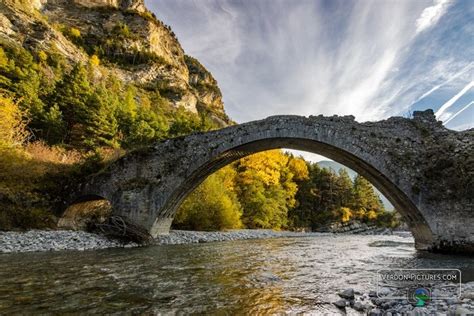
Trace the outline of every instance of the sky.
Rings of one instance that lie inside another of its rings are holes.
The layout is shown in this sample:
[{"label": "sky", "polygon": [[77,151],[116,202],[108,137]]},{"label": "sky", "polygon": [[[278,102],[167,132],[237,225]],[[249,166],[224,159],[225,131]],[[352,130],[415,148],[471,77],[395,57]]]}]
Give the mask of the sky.
[{"label": "sky", "polygon": [[215,77],[222,92],[226,111],[233,120],[240,123],[280,114],[317,115],[354,115],[359,122],[384,119],[394,115],[408,117],[416,110],[433,109],[438,119],[451,129],[460,130],[474,128],[474,2],[469,0],[265,0],[147,0],[146,4],[163,22],[171,26],[186,53],[198,59]]}]

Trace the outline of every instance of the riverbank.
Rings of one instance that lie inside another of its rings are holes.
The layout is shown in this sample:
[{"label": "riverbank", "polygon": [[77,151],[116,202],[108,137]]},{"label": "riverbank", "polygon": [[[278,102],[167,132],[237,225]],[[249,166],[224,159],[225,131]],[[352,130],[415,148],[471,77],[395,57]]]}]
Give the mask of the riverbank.
[{"label": "riverbank", "polygon": [[[441,284],[433,285],[430,289],[434,299],[428,302],[422,307],[415,306],[406,299],[383,299],[389,291],[387,288],[382,288],[379,293],[379,297],[375,291],[362,294],[350,288],[338,294],[340,299],[333,303],[337,307],[343,312],[348,313],[357,312],[366,313],[371,316],[392,315],[474,315],[474,281],[462,284],[460,289],[452,284]],[[441,295],[446,298],[435,299],[435,297]]]},{"label": "riverbank", "polygon": [[[96,234],[83,231],[61,230],[32,230],[24,232],[16,232],[10,231],[4,232],[0,231],[0,253],[30,252],[45,251],[76,250],[81,251],[88,250],[126,247],[124,248],[138,247],[141,245],[134,243],[124,243]],[[339,232],[307,232],[275,231],[267,229],[240,229],[242,230],[219,231],[193,231],[171,230],[169,235],[158,236],[152,243],[156,245],[173,244],[186,244],[253,239],[271,238],[294,237],[306,237],[336,234],[350,234],[353,232],[346,230],[342,230]],[[401,234],[410,234],[407,232],[393,232],[388,229],[379,229],[374,231],[369,229],[362,231],[353,231],[354,234],[380,235]]]},{"label": "riverbank", "polygon": [[118,241],[109,239],[103,236],[82,231],[76,231],[56,230],[52,231],[34,230],[24,232],[0,232],[0,253],[32,252],[45,251],[76,250],[81,251],[98,249],[124,247],[136,247],[139,245],[134,243],[124,244]]},{"label": "riverbank", "polygon": [[[135,243],[122,243],[118,241],[109,239],[103,236],[82,231],[74,231],[62,230],[52,231],[33,230],[25,232],[0,232],[0,253],[33,252],[42,251],[76,250],[80,251],[98,249],[124,247],[129,248],[140,246]],[[169,235],[160,236],[154,240],[154,244],[158,245],[169,244],[187,244],[236,240],[270,238],[293,237],[307,237],[312,236],[325,235],[325,233],[306,233],[282,231],[262,230],[236,230],[220,232],[184,231],[176,230],[172,230]]]}]

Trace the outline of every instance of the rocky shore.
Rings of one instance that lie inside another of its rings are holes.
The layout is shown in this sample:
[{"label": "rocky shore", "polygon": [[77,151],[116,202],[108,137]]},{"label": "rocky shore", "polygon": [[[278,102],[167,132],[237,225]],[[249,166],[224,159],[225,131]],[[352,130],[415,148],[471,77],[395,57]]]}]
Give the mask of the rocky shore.
[{"label": "rocky shore", "polygon": [[[137,247],[140,245],[133,243],[124,244],[118,241],[109,239],[103,236],[82,231],[59,230],[55,231],[51,231],[31,230],[26,232],[0,232],[0,253],[30,252],[39,251],[76,250],[82,251],[86,250],[124,247]],[[169,235],[160,236],[154,240],[154,244],[185,244],[236,240],[266,238],[291,237],[304,237],[320,235],[322,233],[305,233],[281,231],[263,230],[236,230],[221,232],[179,231],[180,230],[170,231]]]},{"label": "rocky shore", "polygon": [[159,244],[179,244],[200,243],[224,241],[254,239],[290,237],[307,237],[324,235],[324,233],[309,232],[305,233],[301,232],[279,231],[256,229],[244,229],[242,230],[235,230],[219,232],[188,231],[177,230],[171,231],[169,235],[159,236],[154,243]]},{"label": "rocky shore", "polygon": [[[384,298],[387,289],[383,288],[377,294],[374,290],[368,293],[360,293],[351,288],[345,290],[338,294],[340,299],[332,303],[340,309],[342,313],[352,314],[357,312],[373,316],[418,315],[445,315],[449,316],[466,315],[474,315],[474,282],[469,282],[461,285],[461,295],[459,296],[459,288],[453,287],[449,287],[448,284],[439,284],[431,286],[431,292],[433,296],[433,300],[427,302],[425,306],[421,307],[416,306],[407,300],[402,300],[388,299]],[[445,298],[435,299],[437,293],[443,293]],[[446,288],[450,288],[452,292],[451,295],[446,295]]]},{"label": "rocky shore", "polygon": [[125,244],[115,240],[111,240],[103,236],[82,231],[74,231],[60,230],[52,231],[33,230],[25,232],[0,232],[0,253],[30,252],[43,251],[76,250],[82,251],[87,250],[120,247],[135,247],[139,245],[133,243]]}]

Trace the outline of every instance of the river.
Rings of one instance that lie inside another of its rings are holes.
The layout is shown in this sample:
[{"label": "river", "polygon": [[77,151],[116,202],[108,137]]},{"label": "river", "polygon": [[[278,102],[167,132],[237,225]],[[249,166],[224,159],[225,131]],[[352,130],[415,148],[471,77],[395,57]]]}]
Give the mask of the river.
[{"label": "river", "polygon": [[119,312],[155,314],[195,313],[220,314],[245,314],[295,312],[335,313],[339,311],[331,304],[338,298],[336,293],[350,287],[365,293],[373,289],[376,270],[390,268],[460,268],[465,282],[474,280],[474,258],[422,253],[415,252],[412,236],[327,235],[315,237],[283,238],[233,241],[183,245],[167,245],[128,249],[109,249],[93,251],[73,251],[7,254],[0,255],[0,314],[23,313],[110,313]]}]

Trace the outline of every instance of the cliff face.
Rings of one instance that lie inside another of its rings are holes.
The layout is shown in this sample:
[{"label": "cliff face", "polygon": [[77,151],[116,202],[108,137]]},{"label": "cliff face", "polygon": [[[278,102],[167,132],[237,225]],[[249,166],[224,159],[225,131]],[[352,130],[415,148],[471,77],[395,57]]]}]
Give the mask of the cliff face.
[{"label": "cliff face", "polygon": [[162,96],[168,99],[173,107],[181,106],[194,113],[204,111],[223,127],[230,122],[225,114],[221,94],[216,81],[208,71],[195,59],[187,57],[173,32],[146,9],[143,0],[6,0],[0,3],[0,40],[20,45],[32,51],[49,50],[53,49],[60,52],[71,63],[81,62],[86,63],[93,54],[100,58],[101,66],[106,68],[125,82],[131,82],[145,89],[152,87],[158,88]]}]

